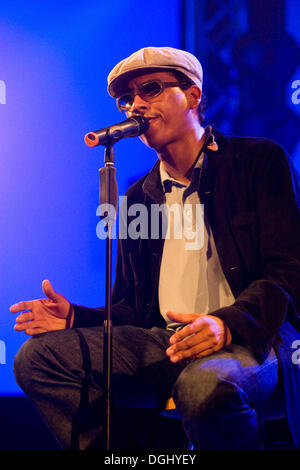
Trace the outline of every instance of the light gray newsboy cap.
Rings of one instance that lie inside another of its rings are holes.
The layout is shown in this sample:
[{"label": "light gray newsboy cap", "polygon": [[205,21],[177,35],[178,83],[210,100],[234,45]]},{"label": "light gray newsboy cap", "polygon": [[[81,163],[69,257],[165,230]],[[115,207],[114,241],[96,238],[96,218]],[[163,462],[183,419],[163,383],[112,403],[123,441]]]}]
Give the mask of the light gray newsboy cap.
[{"label": "light gray newsboy cap", "polygon": [[188,52],[170,47],[147,47],[139,50],[117,64],[108,75],[108,91],[111,96],[115,98],[121,95],[127,83],[135,76],[142,74],[143,72],[148,73],[155,71],[167,69],[171,69],[180,71],[188,77],[202,90],[203,75],[202,66],[196,57],[192,54]]}]

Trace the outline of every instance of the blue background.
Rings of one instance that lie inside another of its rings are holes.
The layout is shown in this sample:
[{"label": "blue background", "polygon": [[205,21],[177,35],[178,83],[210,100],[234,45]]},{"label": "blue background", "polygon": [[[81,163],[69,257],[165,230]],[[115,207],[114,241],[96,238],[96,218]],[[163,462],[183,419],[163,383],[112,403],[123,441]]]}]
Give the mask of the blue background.
[{"label": "blue background", "polygon": [[[1,141],[0,164],[0,340],[5,346],[5,364],[0,364],[0,394],[20,393],[12,374],[13,357],[27,336],[13,331],[14,315],[9,312],[9,306],[18,301],[43,297],[41,285],[43,279],[50,279],[54,288],[74,303],[100,307],[104,302],[105,244],[96,237],[99,184],[98,169],[103,166],[103,148],[86,148],[83,138],[85,133],[122,120],[113,100],[106,92],[106,76],[116,63],[141,47],[166,45],[185,49],[196,54],[204,66],[204,91],[208,99],[207,123],[214,123],[227,133],[267,136],[284,145],[299,169],[300,165],[300,104],[292,103],[292,82],[300,79],[300,6],[298,0],[277,0],[275,7],[273,0],[261,2],[264,8],[256,1],[207,1],[153,0],[149,2],[139,0],[77,1],[20,1],[0,3],[0,80],[6,84],[0,87],[0,133]],[[156,159],[155,154],[137,139],[127,139],[116,144],[115,153],[119,193],[123,195],[129,184],[151,168]]]}]

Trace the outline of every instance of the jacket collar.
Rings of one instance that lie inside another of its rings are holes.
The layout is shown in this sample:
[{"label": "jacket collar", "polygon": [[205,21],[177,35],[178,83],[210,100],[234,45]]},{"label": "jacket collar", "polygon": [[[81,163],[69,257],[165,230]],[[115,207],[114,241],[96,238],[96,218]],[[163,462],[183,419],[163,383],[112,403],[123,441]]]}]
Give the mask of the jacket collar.
[{"label": "jacket collar", "polygon": [[[202,168],[203,180],[201,177],[201,187],[199,187],[199,195],[204,196],[210,194],[213,189],[214,173],[213,169],[220,159],[224,156],[226,149],[228,138],[221,133],[212,125],[212,132],[218,145],[218,151],[209,150],[206,145],[203,150],[204,152],[204,156]],[[158,159],[154,166],[146,176],[142,188],[145,194],[151,198],[155,203],[162,204],[165,202],[165,197],[160,174],[160,162]],[[199,173],[199,180],[200,178],[200,171]]]}]

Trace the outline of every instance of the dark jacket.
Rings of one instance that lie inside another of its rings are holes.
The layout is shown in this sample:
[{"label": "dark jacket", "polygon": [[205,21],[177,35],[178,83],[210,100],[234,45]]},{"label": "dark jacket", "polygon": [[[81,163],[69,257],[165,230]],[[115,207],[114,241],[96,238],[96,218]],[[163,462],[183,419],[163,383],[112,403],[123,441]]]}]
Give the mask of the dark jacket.
[{"label": "dark jacket", "polygon": [[[258,361],[262,363],[273,345],[280,360],[285,361],[282,370],[286,391],[295,398],[300,389],[300,366],[291,361],[293,340],[300,339],[300,232],[299,183],[296,174],[282,148],[270,140],[253,138],[227,137],[217,133],[218,151],[214,152],[206,149],[203,167],[193,176],[205,213],[209,220],[222,268],[236,300],[233,305],[216,310],[213,314],[223,319],[229,327],[235,343],[249,345]],[[148,238],[133,240],[129,238],[118,240],[118,248],[115,280],[112,299],[114,324],[129,324],[149,328],[155,326],[165,327],[165,323],[159,312],[158,303],[158,284],[163,238],[151,239],[151,204],[164,204],[164,196],[159,173],[159,161],[151,171],[127,190],[127,205],[142,203],[148,208]],[[104,309],[92,309],[76,306],[74,327],[99,325],[103,323]],[[297,396],[298,406],[287,399],[287,409],[294,441],[300,446],[300,400]],[[128,217],[128,225],[135,217]]]}]

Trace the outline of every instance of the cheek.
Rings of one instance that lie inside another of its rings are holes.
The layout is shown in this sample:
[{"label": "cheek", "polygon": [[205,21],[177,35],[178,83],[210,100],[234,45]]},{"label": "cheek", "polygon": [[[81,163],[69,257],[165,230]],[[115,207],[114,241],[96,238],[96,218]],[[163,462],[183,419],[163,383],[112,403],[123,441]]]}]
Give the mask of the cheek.
[{"label": "cheek", "polygon": [[180,127],[186,117],[187,111],[188,111],[185,96],[181,94],[174,99],[170,102],[167,102],[167,105],[165,109],[165,115],[166,121],[172,125],[172,127]]}]

